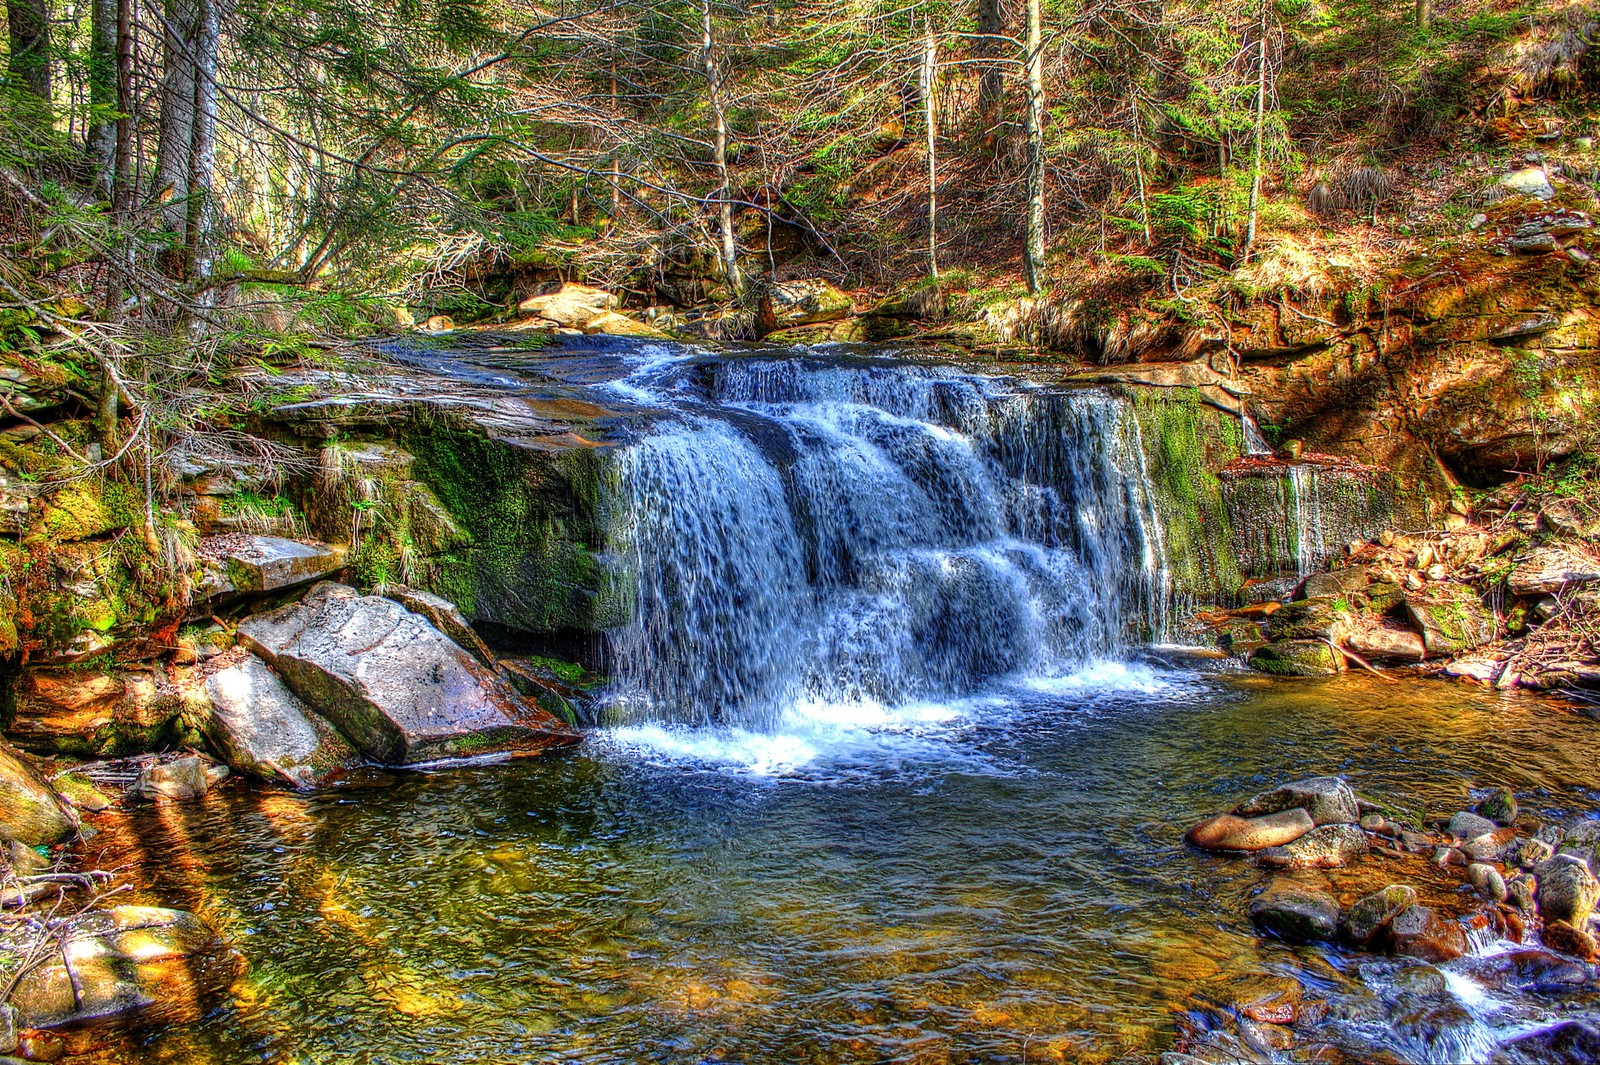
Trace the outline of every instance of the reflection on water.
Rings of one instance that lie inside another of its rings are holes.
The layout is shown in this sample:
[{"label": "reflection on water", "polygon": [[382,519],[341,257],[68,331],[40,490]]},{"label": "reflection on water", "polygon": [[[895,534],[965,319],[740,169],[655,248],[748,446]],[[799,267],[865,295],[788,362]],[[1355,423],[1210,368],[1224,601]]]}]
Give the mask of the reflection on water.
[{"label": "reflection on water", "polygon": [[[1248,863],[1191,854],[1178,841],[1188,823],[1248,792],[1300,774],[1345,773],[1362,789],[1435,814],[1460,808],[1470,787],[1509,784],[1530,809],[1554,816],[1596,807],[1593,723],[1541,703],[1437,683],[1306,682],[1108,669],[941,707],[816,711],[779,727],[788,738],[621,730],[575,752],[502,766],[394,777],[309,797],[231,786],[190,807],[138,810],[95,840],[108,864],[138,860],[149,897],[197,909],[236,939],[252,971],[206,1022],[104,1047],[100,1060],[136,1062],[1008,1062],[1144,1060],[1170,1046],[1186,1009],[1285,986],[1333,1005],[1317,1034],[1356,1058],[1388,1045],[1404,1060],[1428,1056],[1394,1034],[1390,985],[1362,977],[1359,962],[1257,939],[1243,912],[1263,873]],[[1570,999],[1501,1010],[1518,1025],[1592,1005]],[[1348,898],[1394,864],[1377,874],[1333,874],[1331,889]],[[1412,883],[1430,876],[1420,861],[1402,870]]]}]

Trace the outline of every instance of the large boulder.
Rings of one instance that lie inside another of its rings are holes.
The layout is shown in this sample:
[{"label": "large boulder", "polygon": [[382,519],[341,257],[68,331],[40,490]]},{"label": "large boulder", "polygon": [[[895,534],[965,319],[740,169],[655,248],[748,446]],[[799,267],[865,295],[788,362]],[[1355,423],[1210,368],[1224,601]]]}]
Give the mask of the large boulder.
[{"label": "large boulder", "polygon": [[1315,825],[1354,824],[1360,820],[1359,802],[1351,786],[1339,777],[1323,776],[1289,783],[1273,790],[1257,794],[1239,806],[1236,812],[1242,816],[1251,817],[1294,809],[1306,810]]},{"label": "large boulder", "polygon": [[1435,963],[1447,962],[1465,954],[1468,946],[1465,930],[1460,923],[1442,918],[1431,908],[1420,905],[1412,905],[1391,920],[1387,930],[1387,941],[1393,952]]},{"label": "large boulder", "polygon": [[780,330],[818,323],[837,321],[850,316],[854,309],[852,297],[825,281],[811,279],[774,283],[761,296],[758,322],[763,335]]},{"label": "large boulder", "polygon": [[242,654],[234,663],[209,675],[205,683],[210,706],[201,725],[218,752],[236,769],[266,780],[280,780],[297,787],[311,787],[329,772],[354,760],[357,754],[329,723],[307,708],[269,667],[254,655]]},{"label": "large boulder", "polygon": [[668,334],[654,326],[614,311],[605,311],[591,319],[582,327],[585,333],[618,336],[630,336],[651,339],[669,339]]},{"label": "large boulder", "polygon": [[1337,650],[1324,640],[1283,640],[1260,647],[1251,653],[1248,660],[1250,667],[1261,672],[1283,677],[1332,677],[1343,671],[1345,662]]},{"label": "large boulder", "polygon": [[1351,651],[1368,659],[1383,661],[1411,662],[1420,661],[1425,657],[1426,651],[1422,637],[1410,630],[1387,625],[1381,625],[1370,628],[1354,630],[1347,635],[1345,644]]},{"label": "large boulder", "polygon": [[1537,903],[1540,914],[1546,922],[1565,921],[1579,929],[1584,928],[1600,900],[1600,882],[1594,877],[1586,863],[1570,855],[1560,854],[1534,868],[1534,873],[1537,880]]},{"label": "large boulder", "polygon": [[1332,868],[1344,865],[1367,854],[1370,848],[1367,837],[1356,825],[1331,824],[1319,827],[1285,846],[1268,848],[1260,852],[1261,862],[1273,866],[1295,868]]},{"label": "large boulder", "polygon": [[1494,639],[1496,632],[1495,618],[1472,589],[1463,585],[1438,584],[1432,587],[1424,595],[1408,595],[1405,604],[1406,617],[1421,635],[1426,653],[1429,657],[1451,656],[1470,651]]},{"label": "large boulder", "polygon": [[563,327],[583,329],[593,320],[610,311],[618,305],[618,298],[605,290],[568,281],[556,293],[532,297],[519,304],[519,311],[534,315]]},{"label": "large boulder", "polygon": [[577,743],[581,736],[548,713],[531,704],[428,621],[395,601],[330,582],[315,586],[302,601],[246,619],[239,627],[240,640],[275,669],[295,693],[371,758],[389,764],[408,764],[446,758],[509,752],[529,752]]},{"label": "large boulder", "polygon": [[[62,932],[59,949],[48,952],[42,963],[22,972],[9,999],[26,1027],[49,1028],[137,1016],[142,1020],[180,1022],[197,1020],[207,997],[229,986],[242,970],[240,959],[198,917],[185,911],[129,905],[82,913]],[[0,946],[16,950],[19,945],[6,940]]]},{"label": "large boulder", "polygon": [[409,610],[424,617],[459,646],[468,651],[486,668],[495,669],[497,665],[494,655],[454,604],[440,596],[404,585],[384,584],[374,589],[374,593],[394,600]]},{"label": "large boulder", "polygon": [[7,744],[0,742],[0,840],[15,840],[30,846],[53,843],[71,834],[77,827],[76,818],[42,776]]},{"label": "large boulder", "polygon": [[1391,885],[1360,899],[1351,908],[1341,924],[1344,938],[1356,946],[1368,949],[1394,918],[1417,903],[1417,894],[1414,888],[1406,885]]},{"label": "large boulder", "polygon": [[1268,640],[1341,640],[1348,630],[1350,618],[1346,606],[1333,596],[1299,600],[1285,604],[1270,616],[1267,623]]}]

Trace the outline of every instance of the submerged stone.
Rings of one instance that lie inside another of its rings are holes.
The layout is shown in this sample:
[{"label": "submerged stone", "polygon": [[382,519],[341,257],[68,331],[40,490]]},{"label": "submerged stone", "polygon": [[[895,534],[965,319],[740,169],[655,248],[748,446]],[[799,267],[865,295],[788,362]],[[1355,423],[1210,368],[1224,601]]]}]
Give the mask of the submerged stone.
[{"label": "submerged stone", "polygon": [[580,734],[525,699],[425,619],[392,600],[363,594],[343,585],[325,583],[314,588],[302,601],[247,619],[239,625],[239,638],[276,669],[294,692],[371,758],[391,765],[506,752],[528,752],[578,743]]},{"label": "submerged stone", "polygon": [[71,920],[60,941],[60,949],[46,955],[41,964],[20,973],[10,998],[25,1027],[50,1028],[135,1016],[141,1020],[183,1022],[199,1019],[205,999],[230,985],[242,967],[239,956],[219,940],[198,916],[183,911],[140,906],[117,906],[107,910],[86,912]]}]

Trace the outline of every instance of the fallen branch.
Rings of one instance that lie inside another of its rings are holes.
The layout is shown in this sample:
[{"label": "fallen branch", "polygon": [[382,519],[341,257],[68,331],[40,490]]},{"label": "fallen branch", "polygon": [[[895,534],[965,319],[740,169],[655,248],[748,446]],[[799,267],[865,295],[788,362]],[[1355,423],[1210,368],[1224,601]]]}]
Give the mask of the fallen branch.
[{"label": "fallen branch", "polygon": [[1336,652],[1352,663],[1372,673],[1388,683],[1400,683],[1398,679],[1383,672],[1358,655],[1338,645],[1331,640],[1323,639],[1325,643]]}]

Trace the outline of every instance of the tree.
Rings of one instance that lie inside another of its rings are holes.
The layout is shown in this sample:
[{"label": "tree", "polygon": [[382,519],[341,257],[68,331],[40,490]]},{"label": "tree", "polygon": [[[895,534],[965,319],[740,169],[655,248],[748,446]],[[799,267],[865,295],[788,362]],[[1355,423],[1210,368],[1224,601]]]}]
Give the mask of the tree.
[{"label": "tree", "polygon": [[938,265],[937,124],[937,48],[931,16],[925,20],[922,56],[919,72],[919,81],[923,104],[928,192],[927,211],[929,277],[937,281],[939,274]]},{"label": "tree", "polygon": [[50,11],[48,0],[7,0],[8,41],[9,45],[9,75],[21,86],[48,105],[52,98]]},{"label": "tree", "polygon": [[1027,144],[1026,211],[1024,254],[1024,277],[1030,295],[1039,293],[1044,288],[1046,267],[1046,230],[1044,124],[1044,72],[1041,0],[1028,0],[1025,63],[1027,92],[1026,131]]},{"label": "tree", "polygon": [[713,196],[717,209],[721,257],[727,284],[736,296],[742,294],[744,285],[737,261],[738,252],[733,220],[734,209],[728,160],[728,129],[723,96],[722,73],[716,50],[714,31],[712,0],[701,0],[702,24],[702,56],[708,103],[712,118],[712,151],[718,186]]}]

